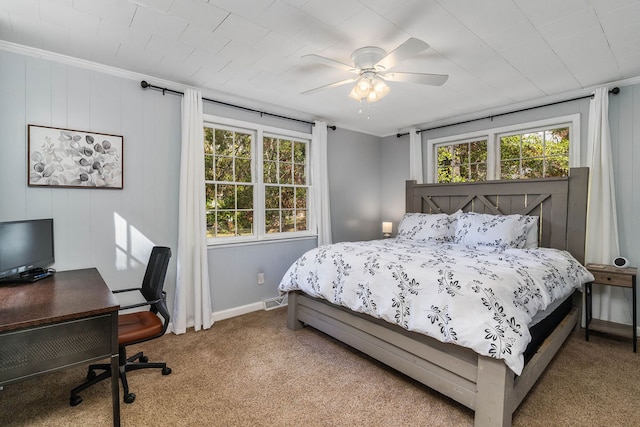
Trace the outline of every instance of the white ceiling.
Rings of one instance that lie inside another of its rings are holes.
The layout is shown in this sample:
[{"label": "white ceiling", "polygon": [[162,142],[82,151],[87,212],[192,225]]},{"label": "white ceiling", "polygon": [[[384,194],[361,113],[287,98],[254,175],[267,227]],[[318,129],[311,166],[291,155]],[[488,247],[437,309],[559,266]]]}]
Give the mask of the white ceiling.
[{"label": "white ceiling", "polygon": [[[640,76],[640,0],[207,0],[0,0],[0,40],[70,56],[146,75],[151,84],[173,82],[202,89],[205,97],[220,97],[254,108],[262,105],[266,111],[285,112],[302,119],[323,118],[331,124],[384,137],[414,126],[570,93]],[[441,88],[404,83],[391,83],[391,94],[358,115],[359,103],[348,97],[351,84],[305,95],[300,92],[353,76],[347,72],[302,60],[301,55],[313,53],[351,64],[351,53],[362,46],[378,46],[389,52],[410,37],[420,38],[432,48],[396,66],[396,71],[448,74],[450,78]]]}]

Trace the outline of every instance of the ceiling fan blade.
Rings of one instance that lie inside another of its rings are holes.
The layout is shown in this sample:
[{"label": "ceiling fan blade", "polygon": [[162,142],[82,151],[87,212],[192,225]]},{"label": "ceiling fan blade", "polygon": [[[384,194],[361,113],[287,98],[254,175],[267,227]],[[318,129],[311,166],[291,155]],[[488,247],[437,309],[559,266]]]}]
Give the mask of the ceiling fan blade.
[{"label": "ceiling fan blade", "polygon": [[412,83],[436,86],[441,86],[448,80],[449,76],[440,74],[417,73],[397,72],[391,72],[393,73],[382,74],[378,74],[386,80],[394,82],[401,82]]},{"label": "ceiling fan blade", "polygon": [[429,48],[429,45],[424,41],[414,38],[410,38],[400,45],[398,47],[376,63],[375,68],[378,69],[387,70],[393,67],[399,63],[411,57],[412,57]]},{"label": "ceiling fan blade", "polygon": [[312,61],[321,64],[329,66],[353,73],[359,73],[360,70],[352,65],[347,64],[328,58],[319,55],[313,54],[308,54],[301,57],[303,59]]},{"label": "ceiling fan blade", "polygon": [[336,82],[322,86],[302,92],[301,94],[309,94],[314,93],[321,90],[340,86],[350,83],[354,82],[358,79],[356,78],[350,78],[352,79],[348,79]]}]

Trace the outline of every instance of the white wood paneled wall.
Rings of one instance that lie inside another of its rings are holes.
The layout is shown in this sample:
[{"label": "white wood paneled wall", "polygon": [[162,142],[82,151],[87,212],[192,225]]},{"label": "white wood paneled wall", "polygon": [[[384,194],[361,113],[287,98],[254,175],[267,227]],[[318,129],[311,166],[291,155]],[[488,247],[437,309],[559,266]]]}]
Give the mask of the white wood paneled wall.
[{"label": "white wood paneled wall", "polygon": [[[142,90],[136,81],[36,58],[0,51],[0,220],[54,217],[56,263],[54,267],[61,270],[96,266],[112,290],[140,285],[152,244],[171,246],[175,253],[177,242],[177,215],[180,142],[180,97]],[[31,124],[123,135],[124,190],[44,188],[27,187],[27,124]],[[165,286],[172,294],[175,287],[175,256],[170,265]]]}]

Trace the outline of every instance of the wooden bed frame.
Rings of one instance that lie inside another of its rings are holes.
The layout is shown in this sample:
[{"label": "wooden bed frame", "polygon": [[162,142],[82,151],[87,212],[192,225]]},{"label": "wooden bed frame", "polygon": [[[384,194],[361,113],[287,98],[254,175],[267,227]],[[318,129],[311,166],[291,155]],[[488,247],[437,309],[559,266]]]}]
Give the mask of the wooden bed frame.
[{"label": "wooden bed frame", "polygon": [[[475,426],[510,426],[514,412],[574,328],[579,328],[581,298],[574,297],[574,307],[546,339],[525,367],[521,375],[516,377],[503,361],[477,354],[473,350],[452,344],[446,344],[424,335],[408,331],[398,326],[295,291],[288,294],[288,328],[296,330],[309,325],[353,347],[475,411]],[[555,178],[456,184],[427,184],[417,185],[415,181],[406,181],[406,212],[452,213],[458,210],[497,214],[527,214],[540,216],[539,241],[541,246],[568,250],[579,262],[584,263],[584,250],[588,178],[588,168],[572,168],[569,178]]]}]

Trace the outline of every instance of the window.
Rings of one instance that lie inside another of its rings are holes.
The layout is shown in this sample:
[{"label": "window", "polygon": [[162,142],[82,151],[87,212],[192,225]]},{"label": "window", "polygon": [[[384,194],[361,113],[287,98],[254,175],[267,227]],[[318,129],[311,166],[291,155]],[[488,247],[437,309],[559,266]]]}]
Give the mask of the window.
[{"label": "window", "polygon": [[579,165],[579,114],[543,121],[487,130],[480,132],[437,139],[427,141],[427,174],[428,182],[456,182],[479,181],[498,179],[519,179],[568,176],[570,166]]},{"label": "window", "polygon": [[207,234],[210,243],[290,237],[310,234],[310,220],[308,208],[309,180],[309,153],[310,135],[225,119],[206,116],[212,121],[206,121],[204,129],[205,177]]},{"label": "window", "polygon": [[561,177],[568,176],[569,170],[569,127],[558,128],[510,135],[500,136],[500,179],[517,179],[551,177]]},{"label": "window", "polygon": [[307,231],[307,142],[264,136],[263,141],[263,162],[265,197],[265,230],[268,234],[273,233],[303,231]]},{"label": "window", "polygon": [[486,180],[487,174],[487,143],[486,139],[451,144],[439,146],[437,150],[438,165],[437,163],[438,182],[453,182],[482,181]]}]

